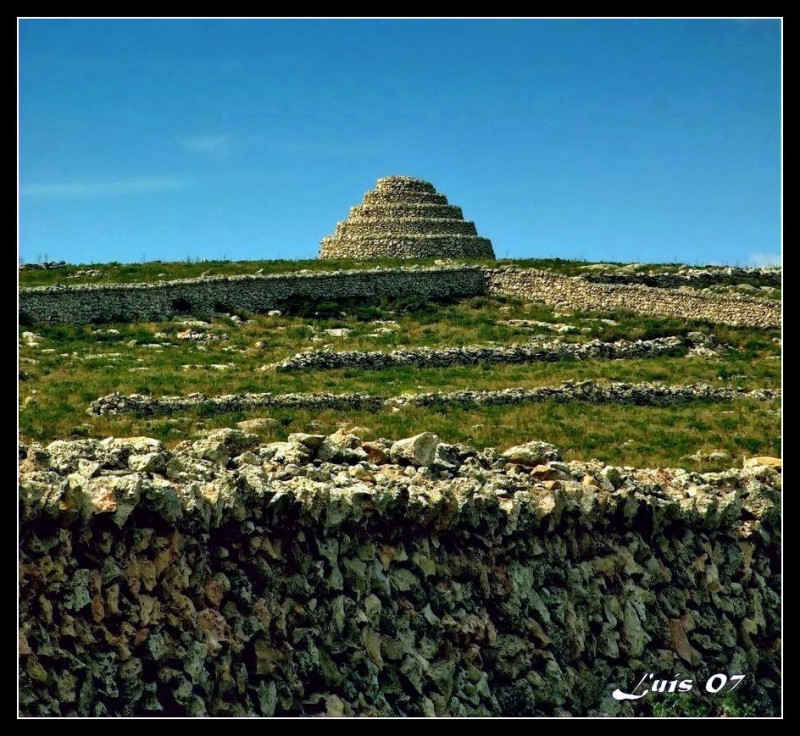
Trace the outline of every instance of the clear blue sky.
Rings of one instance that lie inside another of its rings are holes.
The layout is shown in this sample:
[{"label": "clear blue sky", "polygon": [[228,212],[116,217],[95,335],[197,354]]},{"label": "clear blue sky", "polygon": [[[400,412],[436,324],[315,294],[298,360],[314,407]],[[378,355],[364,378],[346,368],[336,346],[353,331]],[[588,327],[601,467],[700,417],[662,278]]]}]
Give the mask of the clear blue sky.
[{"label": "clear blue sky", "polygon": [[480,234],[492,239],[498,257],[556,256],[597,260],[757,263],[778,259],[781,245],[780,24],[778,20],[728,21],[357,20],[133,21],[21,20],[20,25],[20,257],[30,263],[46,257],[70,262],[315,257],[319,242],[382,175],[405,174],[429,180],[476,223]]}]

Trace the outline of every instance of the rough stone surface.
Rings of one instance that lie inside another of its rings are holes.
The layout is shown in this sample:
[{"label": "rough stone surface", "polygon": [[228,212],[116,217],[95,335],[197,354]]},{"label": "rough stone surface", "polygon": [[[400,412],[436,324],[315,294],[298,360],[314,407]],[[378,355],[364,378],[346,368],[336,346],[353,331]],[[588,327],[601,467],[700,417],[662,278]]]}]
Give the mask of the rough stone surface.
[{"label": "rough stone surface", "polygon": [[436,452],[439,441],[438,436],[429,432],[425,432],[410,438],[399,440],[391,446],[390,456],[393,461],[400,464],[408,464],[425,467],[432,465],[436,458]]},{"label": "rough stone surface", "polygon": [[[643,673],[692,679],[699,687],[715,672],[745,674],[736,694],[755,716],[780,714],[781,475],[765,465],[701,474],[674,469],[604,468],[599,462],[544,462],[538,476],[492,452],[445,446],[449,467],[407,468],[352,458],[346,464],[321,461],[312,441],[294,438],[300,461],[287,464],[268,459],[267,446],[253,446],[237,458],[199,459],[188,442],[164,453],[167,472],[120,469],[120,457],[140,441],[114,440],[115,453],[87,440],[23,448],[20,475],[19,710],[25,716],[518,715],[637,715],[643,705],[612,700],[614,688],[633,688]],[[353,448],[343,432],[330,446]],[[717,710],[723,698],[696,697]]]},{"label": "rough stone surface", "polygon": [[348,219],[337,224],[336,231],[321,241],[320,258],[416,258],[449,257],[495,258],[490,240],[478,236],[474,223],[464,220],[460,208],[448,204],[445,196],[436,192],[432,184],[419,179],[402,176],[392,176],[379,179],[376,188],[365,194],[363,203],[352,208]]},{"label": "rough stone surface", "polygon": [[522,445],[511,447],[503,453],[503,457],[510,462],[530,466],[536,466],[549,461],[557,460],[561,460],[560,452],[555,446],[541,441],[531,441]]}]

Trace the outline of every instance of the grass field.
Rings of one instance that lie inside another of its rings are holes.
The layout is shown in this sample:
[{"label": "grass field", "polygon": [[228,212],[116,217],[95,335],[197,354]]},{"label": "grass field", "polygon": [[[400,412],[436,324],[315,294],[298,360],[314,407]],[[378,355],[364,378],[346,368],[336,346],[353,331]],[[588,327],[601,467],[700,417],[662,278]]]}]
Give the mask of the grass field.
[{"label": "grass field", "polygon": [[[526,406],[442,410],[406,407],[396,412],[282,410],[207,416],[202,409],[177,416],[154,418],[87,416],[85,410],[91,400],[113,391],[156,395],[201,392],[211,395],[244,392],[364,391],[385,396],[436,390],[481,389],[558,384],[565,380],[663,381],[670,383],[705,382],[715,386],[738,385],[749,389],[781,387],[779,332],[618,314],[556,314],[548,307],[504,299],[478,297],[454,303],[434,304],[413,300],[380,303],[299,305],[294,314],[271,317],[264,315],[193,315],[208,323],[187,325],[185,316],[162,323],[22,327],[35,335],[20,338],[20,428],[24,440],[48,441],[57,438],[143,434],[174,443],[209,427],[230,426],[242,419],[268,415],[272,421],[261,433],[264,440],[282,439],[291,431],[331,432],[342,424],[361,427],[364,437],[401,437],[427,430],[438,433],[444,441],[503,447],[537,437],[559,445],[572,460],[595,457],[611,464],[691,466],[683,457],[696,451],[725,450],[732,458],[754,454],[780,455],[780,403],[746,401],[659,408],[630,406],[544,403]],[[399,368],[366,372],[350,369],[280,374],[260,368],[306,349],[387,350],[398,348],[524,342],[536,335],[567,340],[648,338],[683,334],[696,328],[711,333],[732,348],[719,358],[681,357],[610,361],[602,360],[429,369]],[[512,318],[573,325],[581,332],[560,336],[541,326],[528,330],[499,323]],[[346,336],[334,336],[325,330],[350,329]]]}]

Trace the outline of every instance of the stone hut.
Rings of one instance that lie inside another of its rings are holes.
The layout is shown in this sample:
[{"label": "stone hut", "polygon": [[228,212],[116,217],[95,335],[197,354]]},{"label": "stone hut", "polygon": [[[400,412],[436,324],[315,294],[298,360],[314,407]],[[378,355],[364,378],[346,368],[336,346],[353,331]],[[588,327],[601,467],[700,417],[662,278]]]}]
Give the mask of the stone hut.
[{"label": "stone hut", "polygon": [[464,220],[461,208],[448,203],[447,197],[437,192],[432,184],[423,180],[405,176],[390,176],[378,180],[376,188],[366,193],[362,203],[351,208],[348,219],[337,224],[336,231],[321,241],[320,258],[429,258],[434,257],[495,258],[491,240],[478,236],[474,222]]}]

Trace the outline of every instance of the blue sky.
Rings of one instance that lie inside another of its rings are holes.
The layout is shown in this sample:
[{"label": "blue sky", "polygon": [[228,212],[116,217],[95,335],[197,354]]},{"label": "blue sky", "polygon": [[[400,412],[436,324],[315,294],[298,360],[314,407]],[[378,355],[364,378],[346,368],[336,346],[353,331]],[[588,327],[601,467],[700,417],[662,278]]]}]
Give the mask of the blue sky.
[{"label": "blue sky", "polygon": [[781,245],[781,27],[778,20],[547,21],[543,20],[323,20],[95,21],[20,20],[19,91],[20,164],[19,251],[26,263],[46,258],[74,262],[315,257],[319,242],[382,175],[403,174],[428,179],[492,240],[498,257],[559,257],[599,260],[751,264],[777,261]]}]

